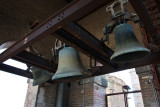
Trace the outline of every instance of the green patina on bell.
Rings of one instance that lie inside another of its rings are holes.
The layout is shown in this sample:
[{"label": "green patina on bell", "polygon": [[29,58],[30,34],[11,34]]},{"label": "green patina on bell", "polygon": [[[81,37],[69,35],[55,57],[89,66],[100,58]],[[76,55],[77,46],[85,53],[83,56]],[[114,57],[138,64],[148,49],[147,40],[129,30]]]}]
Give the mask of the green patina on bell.
[{"label": "green patina on bell", "polygon": [[65,82],[69,80],[80,79],[85,77],[86,76],[90,76],[91,74],[84,66],[81,61],[80,58],[78,51],[77,52],[74,48],[70,47],[66,47],[62,48],[59,52],[59,57],[58,68],[55,74],[52,78],[52,80],[62,82],[64,81]]},{"label": "green patina on bell", "polygon": [[125,24],[121,24],[115,27],[114,30],[115,43],[116,47],[114,53],[111,57],[110,60],[113,62],[128,62],[136,60],[146,56],[150,54],[150,51],[146,48],[142,47],[140,43],[138,41],[134,33],[132,26],[130,24],[124,23]]},{"label": "green patina on bell", "polygon": [[52,78],[52,75],[42,69],[37,68],[32,66],[30,69],[31,69],[33,76],[33,84],[31,85],[35,86],[43,83],[47,81]]}]

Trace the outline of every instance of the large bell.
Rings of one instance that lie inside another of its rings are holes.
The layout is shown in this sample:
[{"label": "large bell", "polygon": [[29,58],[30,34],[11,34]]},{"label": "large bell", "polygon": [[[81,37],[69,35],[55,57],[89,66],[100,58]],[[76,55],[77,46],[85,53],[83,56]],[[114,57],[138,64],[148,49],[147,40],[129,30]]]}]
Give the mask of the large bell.
[{"label": "large bell", "polygon": [[116,46],[114,54],[111,56],[110,60],[113,62],[127,62],[136,60],[146,56],[150,54],[150,51],[146,48],[142,47],[138,41],[134,33],[133,29],[130,24],[124,23],[119,25],[114,28],[114,32],[115,42]]},{"label": "large bell", "polygon": [[79,78],[79,79],[84,77],[86,76],[90,76],[91,74],[83,65],[80,59],[80,57],[78,51],[77,52],[74,48],[70,47],[65,47],[60,50],[59,51],[59,57],[58,68],[55,74],[52,78],[52,80],[59,81],[59,82],[63,82],[63,81],[65,82],[70,80],[74,80],[75,78]]},{"label": "large bell", "polygon": [[32,66],[30,69],[31,69],[33,76],[33,85],[32,83],[33,86],[41,84],[47,81],[52,78],[52,75],[47,72],[43,70]]}]

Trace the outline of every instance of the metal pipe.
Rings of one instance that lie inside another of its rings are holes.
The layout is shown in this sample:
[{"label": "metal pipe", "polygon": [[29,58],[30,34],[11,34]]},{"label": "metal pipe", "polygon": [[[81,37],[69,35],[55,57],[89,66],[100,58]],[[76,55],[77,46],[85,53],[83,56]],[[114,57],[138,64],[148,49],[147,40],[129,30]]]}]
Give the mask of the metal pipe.
[{"label": "metal pipe", "polygon": [[64,83],[60,83],[58,86],[57,92],[56,103],[56,107],[64,107],[64,103],[63,105],[64,101],[63,102],[64,94]]},{"label": "metal pipe", "polygon": [[137,93],[142,91],[140,90],[134,90],[136,91],[131,91],[123,92],[125,91],[122,92],[109,94],[106,94],[105,99],[106,97],[106,107],[108,107],[108,96],[117,95],[124,94],[125,107],[128,107],[127,94],[132,93]]},{"label": "metal pipe", "polygon": [[35,107],[37,107],[38,96],[40,91],[40,86],[38,84],[38,90],[37,91],[36,98]]},{"label": "metal pipe", "polygon": [[85,107],[85,87],[84,84],[85,86],[84,80],[83,78],[83,107]]},{"label": "metal pipe", "polygon": [[106,94],[105,98],[106,102],[106,107],[108,107],[108,96]]},{"label": "metal pipe", "polygon": [[134,91],[122,92],[117,93],[107,94],[107,96],[117,95],[122,94],[128,93],[126,94],[133,93],[138,93],[142,91],[140,90],[136,90]]},{"label": "metal pipe", "polygon": [[122,89],[124,93],[124,97],[125,107],[128,107],[127,94],[129,94],[125,92],[128,92],[128,88],[127,91],[124,91],[124,90],[123,86]]},{"label": "metal pipe", "polygon": [[125,92],[124,95],[125,107],[128,107],[127,94]]}]

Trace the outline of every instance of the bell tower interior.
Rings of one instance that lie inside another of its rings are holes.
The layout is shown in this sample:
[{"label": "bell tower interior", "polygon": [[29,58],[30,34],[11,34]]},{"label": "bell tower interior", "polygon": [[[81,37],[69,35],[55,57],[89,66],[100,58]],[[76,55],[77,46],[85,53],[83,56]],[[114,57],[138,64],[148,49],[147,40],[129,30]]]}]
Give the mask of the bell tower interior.
[{"label": "bell tower interior", "polygon": [[[132,107],[160,107],[160,24],[160,4],[159,0],[86,0],[88,1],[80,0],[27,0],[10,1],[2,0],[0,2],[0,53],[0,71],[8,72],[11,75],[18,75],[27,78],[27,91],[24,104],[24,107],[118,107],[130,107],[132,104]],[[25,64],[25,69],[19,68],[3,63],[9,59],[15,60]],[[127,81],[131,81],[132,85],[128,85]],[[134,106],[130,101],[134,98]],[[140,97],[141,101],[135,100]],[[129,94],[134,94],[131,98]]]}]

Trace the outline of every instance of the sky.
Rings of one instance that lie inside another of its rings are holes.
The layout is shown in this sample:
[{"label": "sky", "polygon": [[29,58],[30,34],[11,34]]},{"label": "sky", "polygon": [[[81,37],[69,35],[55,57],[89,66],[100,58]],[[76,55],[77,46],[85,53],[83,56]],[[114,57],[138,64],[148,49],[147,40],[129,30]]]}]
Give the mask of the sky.
[{"label": "sky", "polygon": [[[20,76],[5,72],[1,71],[0,72],[0,107],[24,107],[24,104],[27,91],[28,86],[27,79],[27,78]],[[4,63],[9,65],[13,65],[12,66],[26,70],[27,68],[28,67],[24,64],[14,60],[10,59],[4,62]]]}]

